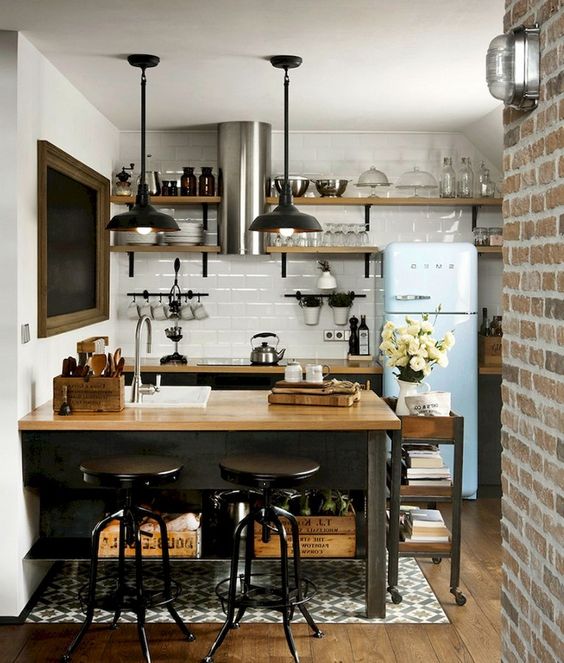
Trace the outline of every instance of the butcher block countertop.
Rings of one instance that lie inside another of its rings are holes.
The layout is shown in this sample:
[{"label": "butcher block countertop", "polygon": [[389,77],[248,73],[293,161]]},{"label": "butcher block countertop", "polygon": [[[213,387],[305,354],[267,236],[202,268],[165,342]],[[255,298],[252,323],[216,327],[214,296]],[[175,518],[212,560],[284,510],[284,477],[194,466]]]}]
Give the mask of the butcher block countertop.
[{"label": "butcher block countertop", "polygon": [[[189,358],[187,364],[176,364],[160,365],[158,357],[149,357],[141,359],[141,371],[151,373],[211,373],[215,374],[230,373],[269,374],[284,373],[284,365],[198,365],[201,359],[195,358]],[[317,359],[295,358],[304,368],[306,364],[320,364],[329,366],[331,374],[354,374],[358,375],[369,374],[382,374],[382,366],[374,361],[367,362],[359,361],[355,362],[344,359]],[[133,372],[134,358],[126,358],[125,372]]]},{"label": "butcher block countertop", "polygon": [[382,399],[372,392],[363,390],[360,401],[349,407],[306,406],[290,405],[268,405],[268,391],[212,391],[206,408],[126,408],[120,412],[108,413],[79,413],[63,416],[53,413],[51,400],[19,420],[19,430],[24,431],[77,431],[81,430],[152,431],[211,431],[272,430],[359,431],[400,429],[400,421]]}]

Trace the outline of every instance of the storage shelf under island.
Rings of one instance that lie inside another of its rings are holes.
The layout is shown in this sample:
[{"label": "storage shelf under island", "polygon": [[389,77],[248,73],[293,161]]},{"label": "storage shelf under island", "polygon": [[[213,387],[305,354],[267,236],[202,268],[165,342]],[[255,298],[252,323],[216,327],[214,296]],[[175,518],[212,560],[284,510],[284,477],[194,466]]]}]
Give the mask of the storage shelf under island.
[{"label": "storage shelf under island", "polygon": [[[138,409],[131,407],[116,413],[82,413],[60,416],[54,413],[50,402],[39,407],[18,422],[22,443],[24,486],[38,491],[40,502],[40,528],[45,538],[54,540],[66,536],[68,523],[59,521],[56,516],[66,505],[67,497],[74,497],[76,508],[71,523],[75,530],[72,534],[75,539],[86,538],[96,517],[88,496],[92,488],[83,482],[79,464],[83,458],[115,454],[164,453],[182,459],[184,468],[175,484],[175,489],[216,490],[233,487],[219,477],[218,460],[229,453],[255,453],[274,448],[281,454],[309,455],[320,463],[320,471],[309,484],[313,487],[359,489],[367,491],[367,510],[364,522],[366,551],[366,608],[368,617],[384,617],[386,593],[386,431],[399,430],[400,421],[385,403],[372,392],[363,391],[359,402],[351,407],[269,405],[265,391],[212,391],[206,408],[196,409]],[[39,541],[31,552],[35,559],[40,548]]]}]

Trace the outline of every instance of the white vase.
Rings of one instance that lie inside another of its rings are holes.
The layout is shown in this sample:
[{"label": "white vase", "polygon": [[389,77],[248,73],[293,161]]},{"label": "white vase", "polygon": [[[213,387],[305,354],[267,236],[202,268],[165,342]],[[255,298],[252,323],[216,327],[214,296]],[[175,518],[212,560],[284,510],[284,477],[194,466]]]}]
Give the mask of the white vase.
[{"label": "white vase", "polygon": [[334,306],[332,308],[334,323],[337,325],[346,325],[348,321],[349,315],[350,307],[340,307]]},{"label": "white vase", "polygon": [[303,307],[304,321],[306,325],[317,325],[319,321],[321,306],[315,307]]},{"label": "white vase", "polygon": [[399,386],[399,392],[396,407],[396,415],[401,416],[409,415],[410,413],[405,401],[405,397],[417,394],[419,389],[421,388],[425,391],[430,391],[430,384],[423,382],[409,382],[396,378]]}]

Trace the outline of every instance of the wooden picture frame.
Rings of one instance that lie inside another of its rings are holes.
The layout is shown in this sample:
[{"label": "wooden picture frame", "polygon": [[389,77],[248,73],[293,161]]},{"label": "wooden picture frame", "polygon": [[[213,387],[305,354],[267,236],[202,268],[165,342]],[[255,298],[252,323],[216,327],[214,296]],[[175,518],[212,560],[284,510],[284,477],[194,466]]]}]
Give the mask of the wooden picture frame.
[{"label": "wooden picture frame", "polygon": [[38,337],[47,337],[109,319],[109,233],[106,229],[110,212],[110,184],[108,179],[47,141],[39,140],[38,145]]}]

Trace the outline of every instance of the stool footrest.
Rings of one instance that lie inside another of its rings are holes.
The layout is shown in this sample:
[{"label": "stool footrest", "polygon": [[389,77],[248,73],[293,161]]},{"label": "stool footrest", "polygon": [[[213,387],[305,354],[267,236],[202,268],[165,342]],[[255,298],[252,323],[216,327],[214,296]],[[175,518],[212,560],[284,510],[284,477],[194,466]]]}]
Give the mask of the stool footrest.
[{"label": "stool footrest", "polygon": [[[293,576],[289,576],[290,587],[287,601],[283,593],[282,588],[277,586],[261,583],[261,579],[270,578],[272,574],[251,574],[249,584],[245,583],[244,576],[239,576],[241,588],[236,595],[234,606],[236,608],[258,607],[284,610],[290,608],[294,608],[307,602],[315,596],[317,589],[314,582],[302,576],[300,586],[301,592],[299,592]],[[227,614],[230,578],[226,578],[216,585],[216,593],[221,602],[223,611]]]},{"label": "stool footrest", "polygon": [[[103,610],[113,612],[119,607],[124,610],[128,610],[137,611],[139,604],[135,587],[126,584],[120,593],[117,580],[116,578],[114,588],[99,592],[94,602],[94,608]],[[171,588],[170,595],[167,597],[164,589],[144,589],[142,599],[143,608],[164,606],[174,601],[181,594],[181,588],[179,583],[171,578]],[[79,597],[82,611],[86,613],[86,608],[88,604],[88,592],[89,586],[85,585],[79,589]]]}]

